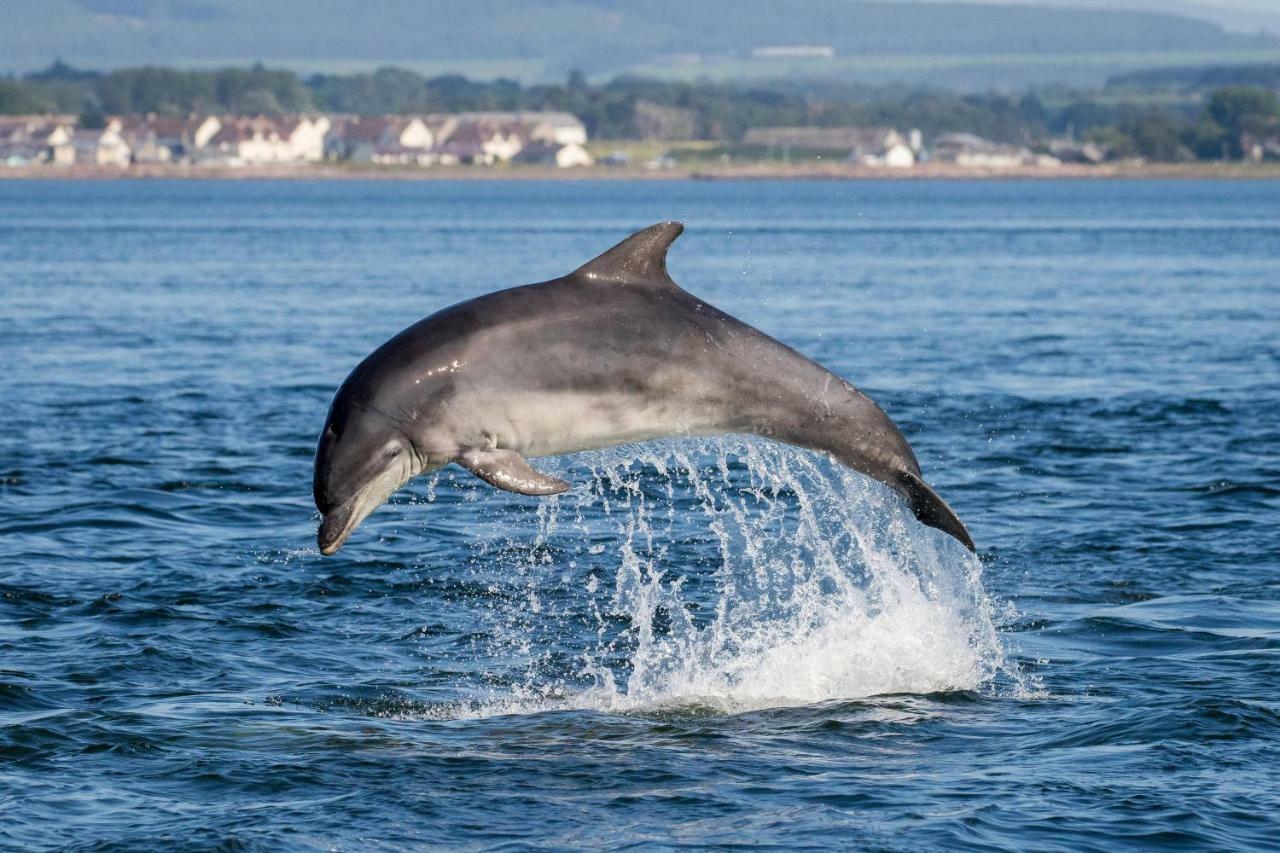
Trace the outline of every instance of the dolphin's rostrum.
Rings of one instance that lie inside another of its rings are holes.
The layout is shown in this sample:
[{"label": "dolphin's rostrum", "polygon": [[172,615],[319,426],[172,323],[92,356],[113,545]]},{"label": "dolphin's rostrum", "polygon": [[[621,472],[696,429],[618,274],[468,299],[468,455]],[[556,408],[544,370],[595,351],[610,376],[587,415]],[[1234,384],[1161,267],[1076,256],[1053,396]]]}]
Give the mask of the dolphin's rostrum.
[{"label": "dolphin's rostrum", "polygon": [[564,278],[500,291],[458,304],[423,319],[386,342],[354,369],[335,396],[318,446],[314,478],[314,500],[323,517],[317,540],[323,554],[335,553],[364,519],[414,476],[455,462],[498,488],[529,495],[549,495],[569,490],[570,484],[536,470],[525,460],[667,436],[749,433],[831,454],[836,460],[891,487],[905,498],[917,518],[974,548],[970,535],[949,506],[924,482],[912,449],[884,411],[852,385],[786,346],[685,292],[667,275],[666,252],[684,226],[667,221],[642,230]]}]

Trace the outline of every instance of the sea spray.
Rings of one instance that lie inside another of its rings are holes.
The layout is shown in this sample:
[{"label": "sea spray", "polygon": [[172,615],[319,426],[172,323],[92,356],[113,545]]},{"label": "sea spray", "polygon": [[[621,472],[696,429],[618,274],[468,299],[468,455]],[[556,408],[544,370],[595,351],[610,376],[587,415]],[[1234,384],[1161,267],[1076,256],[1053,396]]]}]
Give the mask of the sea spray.
[{"label": "sea spray", "polygon": [[[488,579],[479,618],[492,681],[477,694],[476,711],[482,714],[572,708],[626,711],[696,708],[733,712],[887,694],[981,689],[1004,667],[1004,655],[977,559],[942,533],[919,525],[891,491],[816,454],[758,439],[732,437],[713,440],[675,440],[539,461],[544,467],[578,486],[565,496],[539,501],[496,495],[475,540],[472,570]],[[433,486],[435,492],[484,488],[453,476]]]}]

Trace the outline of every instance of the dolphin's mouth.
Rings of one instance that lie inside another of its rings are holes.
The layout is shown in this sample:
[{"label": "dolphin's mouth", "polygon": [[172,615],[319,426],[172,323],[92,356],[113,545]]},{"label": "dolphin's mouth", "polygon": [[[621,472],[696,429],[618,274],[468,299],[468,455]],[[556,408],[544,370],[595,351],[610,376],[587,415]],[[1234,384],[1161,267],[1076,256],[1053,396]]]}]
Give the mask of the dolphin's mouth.
[{"label": "dolphin's mouth", "polygon": [[357,500],[352,500],[332,511],[323,517],[317,533],[317,544],[322,554],[327,556],[337,552],[354,531],[362,519],[355,512]]},{"label": "dolphin's mouth", "polygon": [[351,498],[337,507],[324,514],[317,532],[317,545],[324,556],[335,554],[364,520],[412,477],[413,472],[409,462],[403,459],[397,459]]}]

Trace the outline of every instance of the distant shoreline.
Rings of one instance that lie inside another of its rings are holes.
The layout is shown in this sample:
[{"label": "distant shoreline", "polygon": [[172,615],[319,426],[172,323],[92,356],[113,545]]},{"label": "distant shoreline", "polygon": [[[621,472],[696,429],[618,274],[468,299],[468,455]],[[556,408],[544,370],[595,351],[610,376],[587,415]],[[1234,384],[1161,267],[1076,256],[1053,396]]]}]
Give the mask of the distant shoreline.
[{"label": "distant shoreline", "polygon": [[553,181],[612,180],[962,180],[985,179],[1191,179],[1280,180],[1280,163],[1200,162],[1178,164],[1121,162],[1091,165],[1027,166],[992,169],[959,167],[948,164],[927,164],[904,170],[841,164],[830,165],[765,163],[686,166],[658,170],[599,166],[572,168],[532,166],[479,167],[475,166],[356,166],[325,163],[311,164],[281,164],[224,168],[184,165],[154,164],[119,167],[74,165],[65,167],[32,166],[0,168],[0,180],[175,180],[520,180]]}]

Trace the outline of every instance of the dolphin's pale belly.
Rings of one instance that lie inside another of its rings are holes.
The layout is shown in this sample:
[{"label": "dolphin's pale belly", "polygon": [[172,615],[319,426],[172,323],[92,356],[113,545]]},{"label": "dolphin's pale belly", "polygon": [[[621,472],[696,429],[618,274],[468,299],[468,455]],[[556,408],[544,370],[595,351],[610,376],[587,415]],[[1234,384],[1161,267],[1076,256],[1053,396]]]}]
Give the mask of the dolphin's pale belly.
[{"label": "dolphin's pale belly", "polygon": [[640,401],[632,394],[608,392],[604,393],[557,392],[509,396],[490,411],[491,420],[484,429],[498,447],[516,450],[526,456],[551,456],[676,435],[712,434],[721,431],[708,413],[701,414],[670,400]]}]

